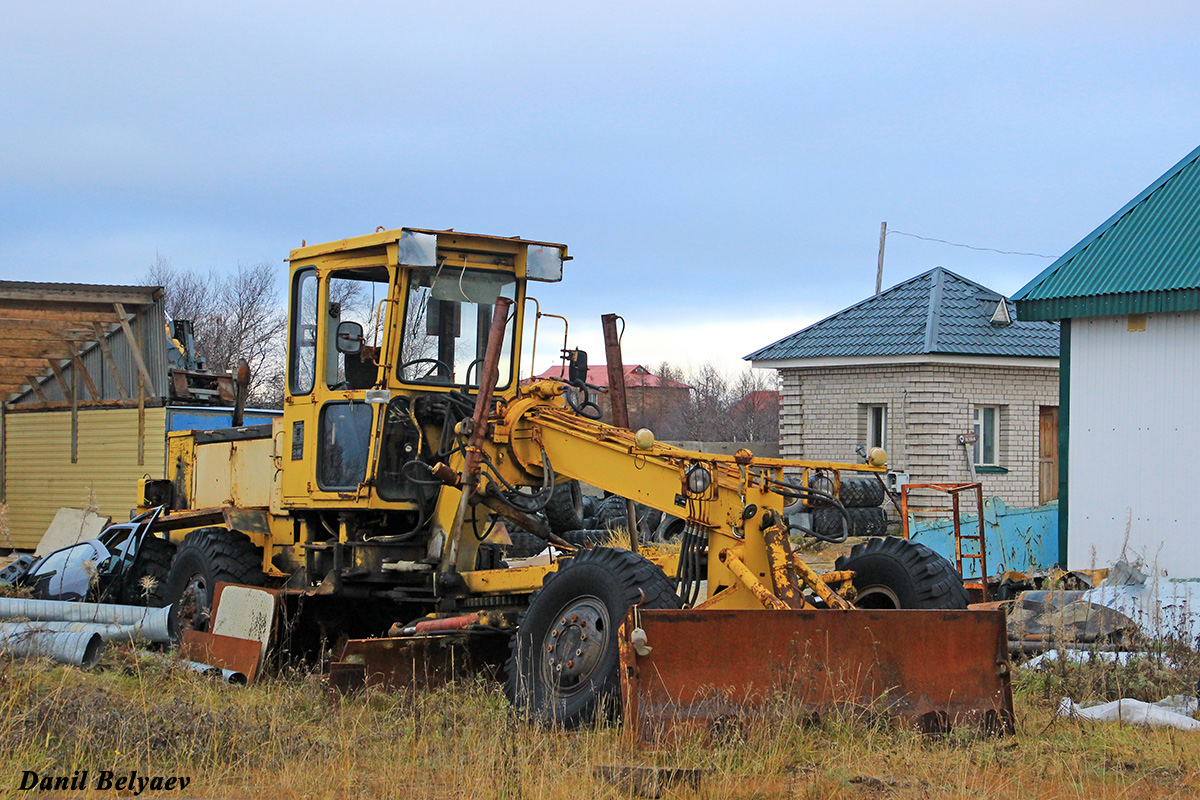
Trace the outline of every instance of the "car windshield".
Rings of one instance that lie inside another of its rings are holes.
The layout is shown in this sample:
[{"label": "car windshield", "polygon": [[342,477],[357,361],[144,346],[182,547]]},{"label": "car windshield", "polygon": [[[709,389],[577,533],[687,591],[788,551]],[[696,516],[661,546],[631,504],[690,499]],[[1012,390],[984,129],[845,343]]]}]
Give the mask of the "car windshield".
[{"label": "car windshield", "polygon": [[52,552],[36,565],[26,580],[33,585],[35,594],[44,599],[75,600],[84,599],[97,576],[98,568],[109,556],[109,551],[96,539]]}]

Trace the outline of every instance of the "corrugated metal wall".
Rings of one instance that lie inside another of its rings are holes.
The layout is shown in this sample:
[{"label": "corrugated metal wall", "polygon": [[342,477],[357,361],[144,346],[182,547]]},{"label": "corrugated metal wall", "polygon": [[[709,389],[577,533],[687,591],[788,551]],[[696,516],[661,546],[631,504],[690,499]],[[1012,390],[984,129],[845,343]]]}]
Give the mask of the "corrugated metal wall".
[{"label": "corrugated metal wall", "polygon": [[[164,476],[166,408],[145,409],[144,465],[138,465],[138,409],[98,409],[78,411],[78,463],[71,464],[71,413],[67,411],[40,411],[5,415],[8,522],[12,547],[35,548],[59,507],[97,505],[101,515],[113,517],[114,521],[125,520],[137,501],[137,482],[143,475]],[[0,537],[0,547],[10,545]]]},{"label": "corrugated metal wall", "polygon": [[[131,328],[142,345],[142,357],[155,385],[147,390],[147,397],[166,397],[168,393],[167,337],[165,327],[165,307],[163,297],[153,304],[136,310],[136,319],[130,321]],[[114,359],[118,365],[126,397],[136,399],[138,371],[130,343],[122,330],[118,328],[107,337]],[[121,395],[108,362],[100,348],[94,344],[85,346],[81,358],[104,400],[120,399]],[[52,376],[41,381],[41,388],[48,401],[59,402],[66,399],[56,379]],[[14,398],[13,403],[39,402],[37,396],[30,390]],[[72,380],[73,362],[63,362],[62,372],[69,386]],[[78,381],[80,402],[86,402],[91,398],[82,378]]]},{"label": "corrugated metal wall", "polygon": [[1174,577],[1200,577],[1200,552],[1195,511],[1196,475],[1193,465],[1200,436],[1200,311],[1149,315],[1143,331],[1133,331],[1127,316],[1088,318],[1073,320],[1070,370],[1068,559],[1070,568],[1105,567],[1121,556],[1128,530],[1127,556],[1138,557]]}]

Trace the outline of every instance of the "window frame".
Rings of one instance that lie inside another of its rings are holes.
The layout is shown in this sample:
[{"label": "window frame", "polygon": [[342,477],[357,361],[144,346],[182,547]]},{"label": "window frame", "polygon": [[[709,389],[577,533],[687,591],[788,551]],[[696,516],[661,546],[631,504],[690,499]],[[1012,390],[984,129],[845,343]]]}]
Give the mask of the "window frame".
[{"label": "window frame", "polygon": [[[887,450],[888,416],[888,403],[868,403],[866,407],[866,442],[868,451],[875,446]],[[877,411],[881,414],[877,431],[875,415]],[[877,445],[874,433],[879,433]]]},{"label": "window frame", "polygon": [[[298,270],[294,273],[292,281],[291,316],[289,323],[289,350],[287,384],[287,391],[290,396],[298,397],[311,395],[317,386],[318,353],[320,338],[321,294],[321,281],[315,266],[309,266]],[[302,283],[310,277],[315,281],[314,296],[314,327],[311,360],[311,377],[306,390],[298,387],[300,356],[299,337],[301,322]]]},{"label": "window frame", "polygon": [[[997,404],[972,404],[972,430],[976,437],[972,452],[972,463],[977,467],[1001,467],[1001,436],[1002,406]],[[989,443],[988,429],[986,417],[989,410],[993,415],[991,435]],[[991,447],[993,460],[985,460],[988,443]]]},{"label": "window frame", "polygon": [[[327,329],[323,335],[326,351],[322,365],[322,384],[331,391],[340,391],[339,385],[348,381],[345,371],[345,355],[336,349],[337,329],[341,322],[358,321],[343,318],[344,303],[339,300],[339,312],[336,325],[332,316],[333,296],[337,281],[352,282],[381,287],[383,291],[382,298],[372,303],[367,315],[376,317],[374,328],[368,329],[367,323],[363,322],[364,338],[375,343],[367,346],[379,348],[381,355],[383,351],[379,344],[381,337],[376,334],[386,335],[391,302],[386,302],[395,278],[385,265],[363,267],[350,267],[330,271],[325,276],[323,306]],[[381,282],[353,276],[378,269],[387,278]],[[350,390],[362,391],[350,386]]]},{"label": "window frame", "polygon": [[[373,445],[371,434],[375,428],[375,404],[367,403],[360,400],[340,400],[325,403],[321,406],[317,422],[316,463],[315,477],[318,489],[325,492],[337,492],[356,491],[362,483],[370,478],[372,463],[372,449]],[[370,422],[367,428],[367,446],[362,478],[359,482],[353,485],[333,485],[325,482],[326,476],[323,471],[328,461],[326,451],[327,442],[326,423],[329,411],[340,407],[363,408],[370,414]]]}]

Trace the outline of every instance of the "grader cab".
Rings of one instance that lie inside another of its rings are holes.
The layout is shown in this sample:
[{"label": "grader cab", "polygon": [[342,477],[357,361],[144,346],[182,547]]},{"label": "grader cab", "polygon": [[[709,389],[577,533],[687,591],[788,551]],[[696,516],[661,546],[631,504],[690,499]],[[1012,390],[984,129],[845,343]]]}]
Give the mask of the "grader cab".
[{"label": "grader cab", "polygon": [[[292,250],[284,416],[270,426],[171,434],[166,480],[144,482],[144,505],[166,505],[157,525],[174,554],[163,580],[178,628],[204,628],[216,583],[269,584],[308,602],[329,638],[341,638],[366,678],[406,683],[444,671],[412,666],[459,646],[465,654],[452,664],[493,661],[512,702],[544,722],[571,727],[619,708],[644,731],[765,710],[783,696],[805,710],[875,703],[933,730],[973,721],[1004,730],[1013,719],[1001,612],[971,612],[954,567],[928,549],[902,539],[874,538],[855,548],[834,573],[816,574],[792,548],[796,536],[832,534],[790,525],[783,508],[796,501],[845,513],[839,498],[842,481],[884,472],[882,453],[861,464],[816,463],[685,451],[597,419],[582,369],[563,381],[530,381],[541,312],[531,286],[562,279],[565,245],[445,231],[398,229]],[[550,525],[546,515],[578,501],[572,482],[585,483],[680,519],[680,536],[649,547],[633,530],[626,545],[571,542]],[[507,529],[544,538],[547,552],[533,561],[512,558]],[[854,608],[858,596],[871,599],[872,611]]]}]

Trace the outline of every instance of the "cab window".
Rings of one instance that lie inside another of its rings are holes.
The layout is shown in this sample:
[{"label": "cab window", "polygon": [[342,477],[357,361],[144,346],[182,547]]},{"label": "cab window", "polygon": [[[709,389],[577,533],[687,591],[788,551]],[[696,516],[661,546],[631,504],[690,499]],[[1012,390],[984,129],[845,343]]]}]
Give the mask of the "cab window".
[{"label": "cab window", "polygon": [[[367,389],[379,382],[380,339],[386,330],[386,310],[389,304],[383,301],[388,295],[389,272],[384,266],[340,271],[331,274],[328,281],[327,322],[324,335],[328,338],[326,350],[325,381],[330,389]],[[342,352],[337,345],[339,337],[345,339],[357,337],[360,346],[357,353]]]},{"label": "cab window", "polygon": [[322,408],[319,429],[317,476],[318,486],[324,490],[354,490],[365,480],[373,424],[373,408],[370,404],[360,403],[328,403]]},{"label": "cab window", "polygon": [[296,273],[293,284],[290,337],[291,341],[291,358],[289,364],[288,389],[292,395],[304,395],[311,392],[315,383],[318,307],[318,281],[315,269],[310,268]]},{"label": "cab window", "polygon": [[[516,282],[512,275],[485,270],[473,270],[442,265],[438,268],[415,269],[410,273],[398,376],[405,383],[478,386],[497,296],[515,299]],[[516,326],[510,326],[506,333],[500,360],[497,388],[506,387],[511,380],[513,341]]]}]

